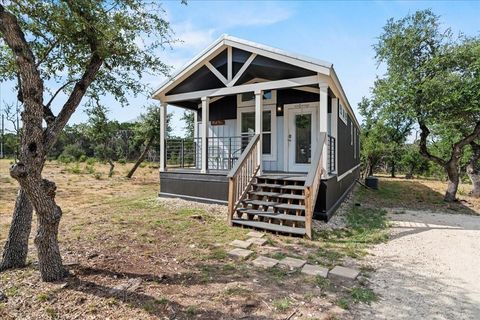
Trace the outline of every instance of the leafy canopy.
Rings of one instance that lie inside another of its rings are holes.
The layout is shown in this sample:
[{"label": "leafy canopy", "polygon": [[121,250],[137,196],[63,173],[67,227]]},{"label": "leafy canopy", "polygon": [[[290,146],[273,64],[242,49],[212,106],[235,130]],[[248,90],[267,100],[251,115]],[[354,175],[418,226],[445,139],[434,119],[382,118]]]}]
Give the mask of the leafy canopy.
[{"label": "leafy canopy", "polygon": [[[158,1],[129,0],[109,1],[74,0],[17,0],[6,2],[5,8],[16,16],[35,57],[42,79],[47,82],[46,88],[50,93],[50,97],[54,97],[57,91],[70,92],[75,84],[81,77],[94,50],[104,61],[94,81],[87,90],[87,97],[98,99],[102,96],[109,94],[122,104],[126,106],[128,93],[138,94],[146,92],[149,88],[139,80],[146,75],[166,75],[170,68],[159,59],[158,50],[163,49],[172,42],[170,26],[164,17],[165,13]],[[15,80],[19,71],[12,52],[7,46],[4,41],[0,39],[0,80]]]}]

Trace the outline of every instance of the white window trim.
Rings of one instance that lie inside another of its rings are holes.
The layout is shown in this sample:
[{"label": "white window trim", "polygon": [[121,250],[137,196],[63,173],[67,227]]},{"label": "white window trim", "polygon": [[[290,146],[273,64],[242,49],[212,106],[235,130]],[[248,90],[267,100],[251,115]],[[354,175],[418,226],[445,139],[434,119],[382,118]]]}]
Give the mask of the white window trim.
[{"label": "white window trim", "polygon": [[350,131],[351,135],[351,146],[353,146],[354,142],[353,143],[354,139],[354,126],[353,122],[350,121],[351,125],[351,133]]},{"label": "white window trim", "polygon": [[[262,155],[262,161],[277,161],[277,149],[276,126],[277,122],[276,117],[276,105],[263,105],[263,111],[271,111],[271,154],[266,155],[266,154]],[[237,109],[237,135],[241,137],[241,114],[247,112],[255,112],[255,107],[243,107],[239,106]],[[272,96],[273,99],[273,93]]]},{"label": "white window trim", "polygon": [[343,121],[346,126],[347,124],[347,118],[348,114],[347,112],[341,103],[340,104],[339,102],[338,107],[339,118]]},{"label": "white window trim", "polygon": [[[237,108],[240,107],[247,107],[254,106],[255,104],[255,98],[251,99],[253,100],[246,101],[242,101],[241,96],[243,95],[241,94],[237,94]],[[270,90],[271,92],[271,99],[263,99],[263,105],[276,104],[276,90]]]},{"label": "white window trim", "polygon": [[354,159],[358,158],[357,157],[357,145],[356,141],[357,139],[357,132],[356,128],[353,123],[352,121],[352,124],[354,133],[353,137],[354,141],[353,144],[354,142]]}]

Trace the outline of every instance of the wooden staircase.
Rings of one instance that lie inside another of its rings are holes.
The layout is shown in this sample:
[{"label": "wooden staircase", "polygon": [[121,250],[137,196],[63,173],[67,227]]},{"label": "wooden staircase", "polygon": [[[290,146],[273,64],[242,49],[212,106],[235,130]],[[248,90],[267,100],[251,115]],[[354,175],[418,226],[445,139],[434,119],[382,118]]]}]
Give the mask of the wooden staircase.
[{"label": "wooden staircase", "polygon": [[286,175],[263,175],[255,177],[249,188],[245,197],[237,208],[234,216],[231,221],[233,225],[242,226],[286,234],[304,236],[306,233],[305,202],[305,187],[306,175],[284,176]]}]

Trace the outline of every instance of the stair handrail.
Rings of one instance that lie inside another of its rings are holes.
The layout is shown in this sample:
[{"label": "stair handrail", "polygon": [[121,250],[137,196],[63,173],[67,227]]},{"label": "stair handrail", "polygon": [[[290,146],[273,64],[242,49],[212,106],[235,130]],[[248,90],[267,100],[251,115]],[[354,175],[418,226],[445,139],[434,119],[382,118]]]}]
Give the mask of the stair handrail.
[{"label": "stair handrail", "polygon": [[306,234],[308,238],[312,239],[312,220],[318,193],[321,182],[321,178],[325,170],[323,167],[323,151],[326,140],[326,133],[321,132],[319,135],[318,143],[314,154],[313,160],[304,185],[305,203],[305,224]]},{"label": "stair handrail", "polygon": [[227,177],[229,181],[228,202],[228,221],[229,225],[232,225],[232,218],[239,204],[245,197],[248,191],[248,189],[252,183],[260,168],[258,153],[259,144],[260,138],[260,134],[255,134],[250,141],[238,160],[230,171]]}]

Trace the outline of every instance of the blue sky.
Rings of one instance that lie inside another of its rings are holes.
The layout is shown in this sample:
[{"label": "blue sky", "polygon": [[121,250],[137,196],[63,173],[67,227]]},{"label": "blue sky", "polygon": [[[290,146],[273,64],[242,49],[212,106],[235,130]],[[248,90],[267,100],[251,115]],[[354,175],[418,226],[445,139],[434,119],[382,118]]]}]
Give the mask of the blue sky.
[{"label": "blue sky", "polygon": [[[478,35],[480,30],[480,1],[425,1],[421,2],[405,1],[372,1],[368,2],[352,1],[313,2],[309,1],[295,2],[281,1],[277,2],[245,1],[189,1],[186,6],[177,1],[165,1],[162,5],[175,33],[175,37],[183,41],[172,48],[159,53],[166,63],[178,69],[222,34],[227,34],[297,53],[332,62],[354,110],[362,97],[369,94],[369,89],[379,71],[375,63],[372,47],[388,18],[400,18],[419,9],[431,8],[436,14],[440,15],[444,27],[450,27],[455,33],[462,32],[468,35]],[[108,97],[103,100],[110,109],[110,117],[123,122],[136,118],[142,110],[141,106],[154,102],[146,97],[131,98],[131,106],[122,109],[115,101]],[[1,89],[2,100],[10,102],[15,98],[10,92],[11,84],[3,83]],[[179,119],[182,111],[171,108],[174,112],[173,125],[177,134],[181,133],[183,125]],[[86,116],[82,107],[72,118],[71,123],[85,122]],[[154,89],[165,79],[159,78],[145,78]]]}]

